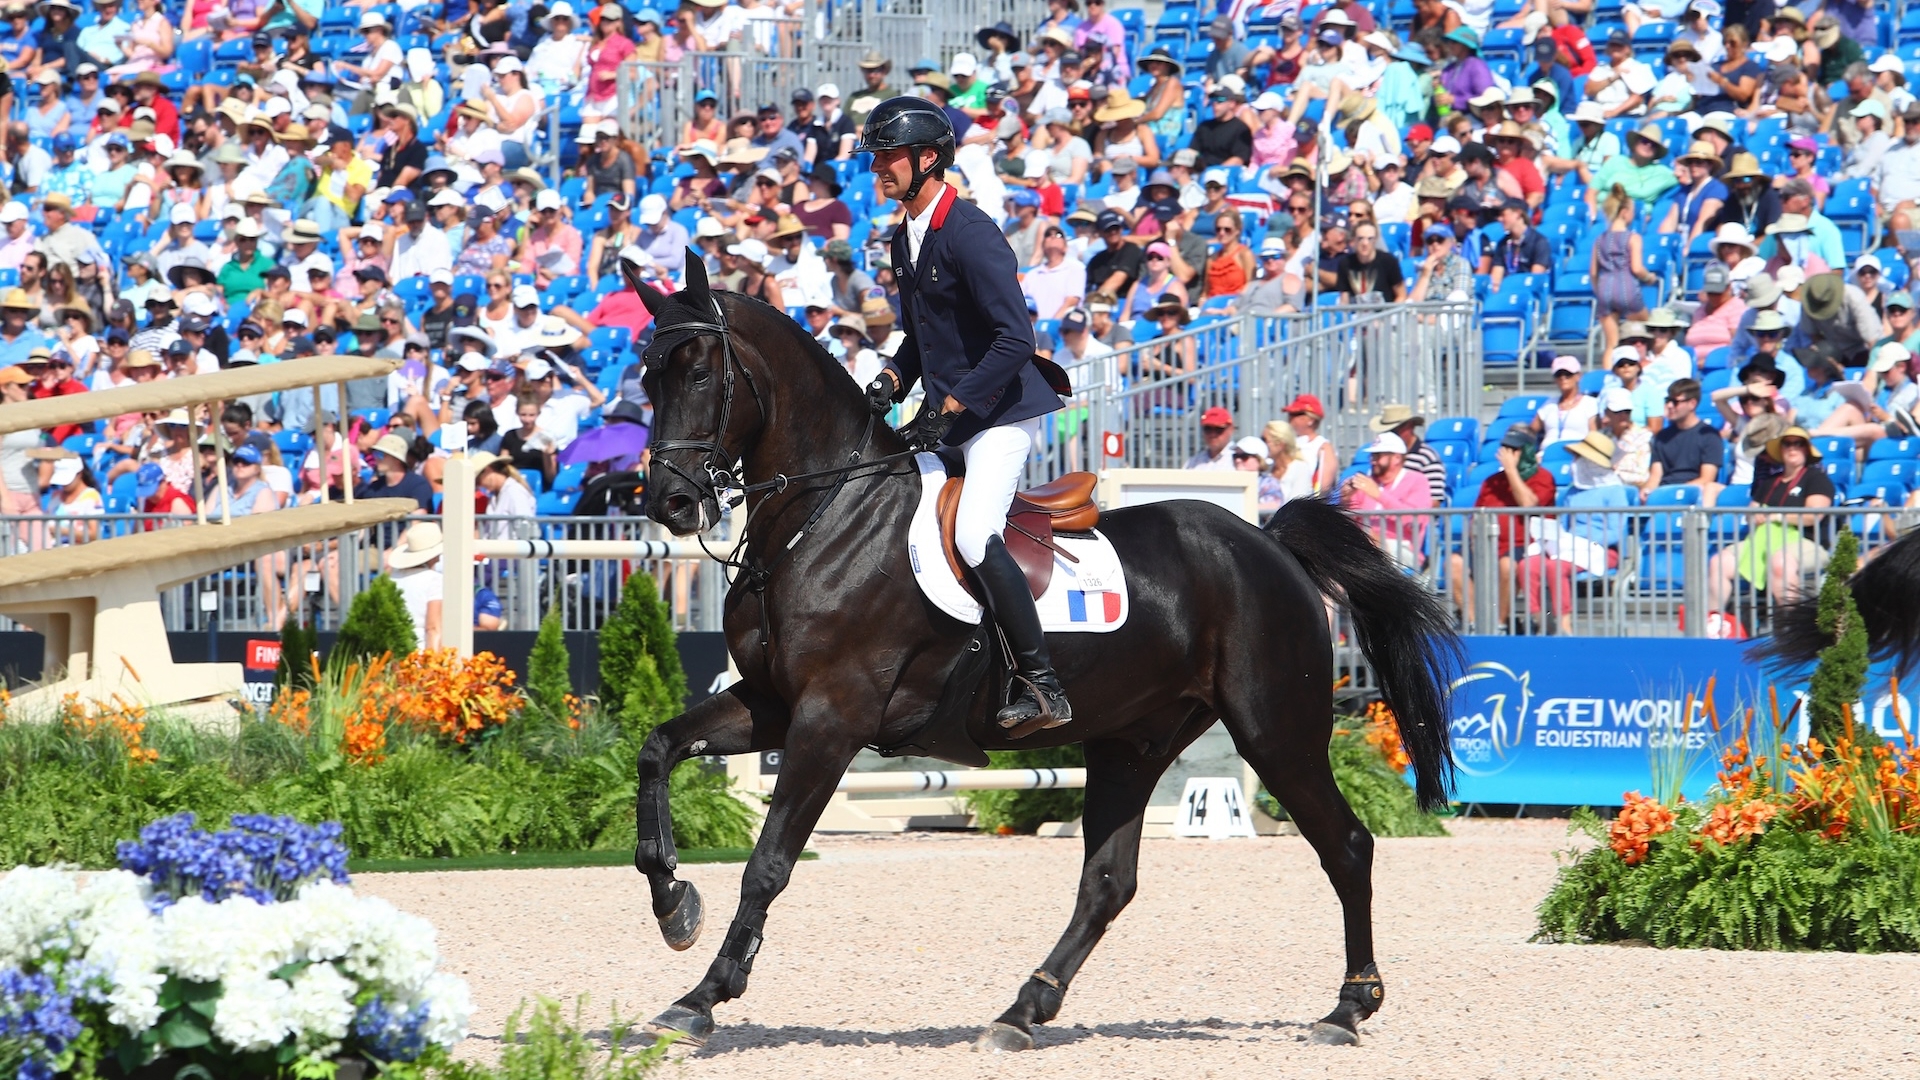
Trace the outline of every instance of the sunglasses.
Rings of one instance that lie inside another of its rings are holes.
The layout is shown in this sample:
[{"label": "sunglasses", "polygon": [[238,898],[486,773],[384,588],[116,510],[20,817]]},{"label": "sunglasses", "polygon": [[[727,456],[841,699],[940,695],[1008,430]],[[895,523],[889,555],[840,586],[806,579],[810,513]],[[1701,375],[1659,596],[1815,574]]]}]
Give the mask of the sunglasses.
[{"label": "sunglasses", "polygon": [[508,283],[504,282],[488,282],[486,286],[490,289],[504,289],[508,287]]},{"label": "sunglasses", "polygon": [[1168,261],[1167,256],[1156,254],[1148,254],[1144,260],[1149,262],[1158,261],[1164,262]]},{"label": "sunglasses", "polygon": [[1759,340],[1770,340],[1781,339],[1788,335],[1786,330],[1770,330],[1768,331],[1754,331],[1753,336]]},{"label": "sunglasses", "polygon": [[379,321],[384,325],[400,325],[402,320],[382,317]]},{"label": "sunglasses", "polygon": [[1664,400],[1666,405],[1672,406],[1690,402],[1695,402],[1699,399],[1690,397],[1669,397]]}]

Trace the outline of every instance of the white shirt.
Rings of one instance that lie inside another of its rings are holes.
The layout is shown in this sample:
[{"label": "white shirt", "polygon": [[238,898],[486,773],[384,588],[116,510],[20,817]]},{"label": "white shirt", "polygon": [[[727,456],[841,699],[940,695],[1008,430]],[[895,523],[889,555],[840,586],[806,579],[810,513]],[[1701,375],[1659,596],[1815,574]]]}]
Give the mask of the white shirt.
[{"label": "white shirt", "polygon": [[1118,364],[1113,360],[1115,350],[1087,333],[1084,353],[1077,355],[1070,348],[1064,347],[1053,357],[1067,373],[1074,394],[1086,393],[1098,386],[1119,390]]},{"label": "white shirt", "polygon": [[1187,470],[1210,471],[1234,471],[1233,452],[1233,445],[1230,440],[1217,455],[1211,455],[1203,449],[1191,457],[1184,466]]},{"label": "white shirt", "polygon": [[413,277],[423,277],[435,270],[452,270],[453,256],[445,232],[428,222],[417,239],[408,232],[403,232],[396,241],[395,252],[390,269],[390,280],[397,282]]},{"label": "white shirt", "polygon": [[1401,181],[1390,190],[1381,193],[1374,201],[1374,217],[1377,224],[1408,224],[1416,206],[1416,193],[1413,187]]},{"label": "white shirt", "polygon": [[773,276],[781,288],[783,298],[789,306],[831,306],[833,288],[832,273],[811,243],[803,241],[796,259],[790,260],[783,254],[773,254],[766,271]]},{"label": "white shirt", "polygon": [[909,215],[906,223],[909,249],[909,261],[916,269],[920,261],[920,252],[930,227],[931,219],[946,185],[931,181],[933,195],[922,212],[916,215]]},{"label": "white shirt", "polygon": [[1549,402],[1540,409],[1537,416],[1543,426],[1542,449],[1560,442],[1576,442],[1585,438],[1598,416],[1598,400],[1590,395],[1583,395],[1570,407],[1563,409],[1558,402]]},{"label": "white shirt", "polygon": [[594,410],[590,399],[580,392],[562,395],[556,394],[543,405],[535,427],[553,437],[556,449],[563,449],[577,437],[580,421]]},{"label": "white shirt", "polygon": [[715,10],[711,17],[695,16],[694,30],[705,43],[708,48],[717,49],[723,48],[725,42],[739,36],[745,30],[749,20],[746,11],[730,4]]},{"label": "white shirt", "polygon": [[[1604,85],[1592,99],[1604,109],[1611,109],[1625,101],[1632,94],[1647,95],[1657,84],[1657,78],[1649,65],[1629,58],[1616,70],[1612,65],[1602,64],[1594,69],[1589,78],[1605,75],[1615,77]],[[1639,115],[1645,112],[1644,105],[1628,111],[1625,115]]]},{"label": "white shirt", "polygon": [[1065,257],[1057,267],[1048,267],[1044,262],[1026,270],[1021,281],[1022,294],[1034,300],[1038,319],[1059,319],[1062,308],[1071,300],[1084,299],[1086,292],[1086,266],[1077,259]]},{"label": "white shirt", "polygon": [[1718,93],[1716,85],[1711,82],[1707,73],[1725,57],[1722,33],[1710,28],[1704,35],[1689,28],[1676,32],[1674,40],[1691,42],[1700,54],[1700,60],[1693,63],[1690,68],[1691,75],[1690,84],[1695,96],[1710,96]]},{"label": "white shirt", "polygon": [[[490,331],[496,342],[498,356],[513,357],[525,351],[538,347],[541,330],[540,317],[536,317],[531,325],[523,326],[518,322],[518,309],[514,309],[497,331]],[[517,420],[512,427],[518,427]]]},{"label": "white shirt", "polygon": [[416,631],[418,645],[423,649],[427,647],[427,607],[430,601],[442,600],[444,596],[444,575],[437,565],[426,565],[392,571],[391,577],[401,594]]},{"label": "white shirt", "polygon": [[557,87],[569,85],[573,82],[576,68],[589,46],[587,39],[579,35],[571,35],[557,40],[548,35],[532,48],[525,70],[535,80]]}]

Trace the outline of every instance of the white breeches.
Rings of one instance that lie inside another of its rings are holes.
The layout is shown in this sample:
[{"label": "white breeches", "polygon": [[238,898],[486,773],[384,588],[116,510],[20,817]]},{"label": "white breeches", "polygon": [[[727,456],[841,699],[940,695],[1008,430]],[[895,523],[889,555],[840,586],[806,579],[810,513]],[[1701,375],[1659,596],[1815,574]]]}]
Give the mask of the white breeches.
[{"label": "white breeches", "polygon": [[1036,441],[1042,417],[1015,424],[988,428],[958,447],[966,463],[966,480],[956,509],[955,544],[961,557],[969,567],[979,566],[984,560],[988,539],[1004,534],[1007,512],[1023,477],[1024,467]]}]

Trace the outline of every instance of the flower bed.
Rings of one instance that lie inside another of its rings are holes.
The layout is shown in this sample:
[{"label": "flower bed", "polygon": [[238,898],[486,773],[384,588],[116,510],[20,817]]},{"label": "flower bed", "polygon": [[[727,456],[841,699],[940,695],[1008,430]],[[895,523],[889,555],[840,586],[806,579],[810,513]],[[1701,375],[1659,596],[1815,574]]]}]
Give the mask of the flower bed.
[{"label": "flower bed", "polygon": [[120,849],[120,868],[95,874],[28,866],[0,878],[0,1075],[29,1080],[58,1076],[333,1076],[335,1059],[350,1055],[381,1065],[434,1059],[464,1037],[470,1008],[464,981],[439,972],[432,925],[349,888],[339,825],[308,827],[286,818],[236,817],[230,830],[212,834],[196,829],[191,814],[157,821]]},{"label": "flower bed", "polygon": [[1611,821],[1583,811],[1572,826],[1599,843],[1573,854],[1540,909],[1539,939],[1551,941],[1644,941],[1661,946],[1767,949],[1806,948],[1852,951],[1920,951],[1920,759],[1910,739],[1899,745],[1860,745],[1849,729],[1830,748],[1814,737],[1802,746],[1772,744],[1770,753],[1753,753],[1745,731],[1724,752],[1717,784],[1702,804],[1626,793],[1623,806]]}]

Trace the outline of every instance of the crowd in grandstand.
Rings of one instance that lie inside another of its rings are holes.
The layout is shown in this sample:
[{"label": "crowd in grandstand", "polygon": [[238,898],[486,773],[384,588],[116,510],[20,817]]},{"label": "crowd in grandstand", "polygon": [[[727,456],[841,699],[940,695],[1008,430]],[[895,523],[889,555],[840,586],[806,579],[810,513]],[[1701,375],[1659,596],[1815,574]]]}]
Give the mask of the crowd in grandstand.
[{"label": "crowd in grandstand", "polygon": [[[976,49],[939,61],[869,52],[840,80],[793,88],[788,101],[746,101],[701,54],[776,52],[797,28],[798,0],[686,0],[677,9],[496,0],[392,4],[227,0],[53,1],[4,9],[0,235],[0,391],[8,401],[71,394],[309,355],[361,353],[402,359],[395,376],[232,403],[191,443],[185,414],[138,414],[0,441],[0,497],[8,514],[70,518],[125,511],[254,513],[356,490],[435,501],[447,453],[486,453],[492,510],[527,515],[567,511],[587,474],[636,465],[637,446],[605,459],[572,450],[584,429],[650,418],[635,363],[650,317],[616,270],[623,252],[670,292],[697,257],[717,284],[789,310],[863,384],[902,341],[884,241],[901,219],[851,151],[867,112],[890,95],[913,92],[942,105],[958,136],[950,183],[1005,225],[1039,340],[1086,390],[1156,381],[1195,370],[1195,320],[1382,303],[1577,297],[1594,343],[1515,359],[1546,368],[1558,391],[1518,424],[1476,432],[1457,461],[1406,407],[1385,410],[1370,448],[1335,448],[1319,432],[1327,408],[1308,395],[1241,435],[1224,409],[1205,410],[1199,467],[1259,471],[1262,507],[1317,491],[1363,509],[1554,504],[1615,486],[1637,502],[1676,485],[1778,506],[1825,505],[1855,478],[1824,436],[1844,437],[1864,464],[1876,443],[1916,436],[1909,357],[1920,341],[1907,284],[1920,249],[1920,107],[1906,85],[1920,26],[1870,2],[1819,0],[1810,8],[1713,0],[1430,0],[1164,8],[1156,18],[1100,0],[1050,0],[1036,25],[979,27]],[[621,113],[621,66],[649,95],[691,90],[692,114],[656,146],[635,140],[647,96]],[[1562,588],[1521,525],[1502,529],[1502,588]],[[1381,541],[1409,566],[1441,572],[1416,522],[1381,527]],[[87,540],[87,528],[58,523],[15,531],[16,546]]]}]

